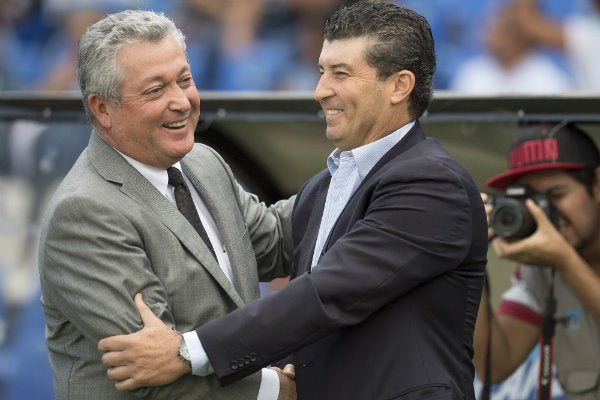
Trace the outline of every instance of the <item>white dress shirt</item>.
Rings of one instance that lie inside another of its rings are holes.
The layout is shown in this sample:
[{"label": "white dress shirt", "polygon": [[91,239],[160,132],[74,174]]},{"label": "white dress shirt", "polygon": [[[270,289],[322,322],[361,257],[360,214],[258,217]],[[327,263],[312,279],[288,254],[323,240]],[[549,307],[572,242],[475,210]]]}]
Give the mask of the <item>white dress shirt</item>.
[{"label": "white dress shirt", "polygon": [[[233,283],[233,276],[230,261],[216,224],[209,211],[194,186],[181,169],[181,164],[178,162],[172,166],[181,171],[191,194],[202,223],[207,233],[212,246],[215,251],[219,265],[229,280]],[[168,184],[168,175],[166,170],[157,168],[144,164],[121,153],[121,155],[170,201],[176,205],[174,188]],[[193,374],[204,376],[212,372],[208,359],[200,343],[198,336],[192,331],[183,335],[190,354]],[[273,369],[262,368],[262,378],[257,400],[277,400],[280,388],[278,375]]]}]

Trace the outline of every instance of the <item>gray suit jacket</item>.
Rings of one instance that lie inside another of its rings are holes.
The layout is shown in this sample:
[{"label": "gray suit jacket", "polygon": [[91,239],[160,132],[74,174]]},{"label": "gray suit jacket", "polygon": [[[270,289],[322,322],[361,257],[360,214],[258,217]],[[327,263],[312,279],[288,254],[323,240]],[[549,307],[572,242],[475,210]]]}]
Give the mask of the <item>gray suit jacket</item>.
[{"label": "gray suit jacket", "polygon": [[47,210],[41,233],[39,264],[47,343],[57,399],[119,399],[145,396],[160,399],[256,399],[260,380],[260,372],[228,387],[221,387],[214,376],[205,377],[185,376],[173,383],[159,388],[145,388],[133,393],[118,393],[107,376],[96,344],[103,337],[137,331],[143,326],[132,300],[135,292],[142,292],[145,301],[164,322],[181,332],[188,331],[254,300],[259,296],[258,282],[290,274],[291,232],[290,216],[293,199],[267,207],[236,182],[229,168],[215,151],[199,144],[182,160],[182,168],[194,184],[215,219],[231,260],[235,287],[226,277],[196,232],[174,205],[96,133],[92,132],[89,144],[54,194]]}]

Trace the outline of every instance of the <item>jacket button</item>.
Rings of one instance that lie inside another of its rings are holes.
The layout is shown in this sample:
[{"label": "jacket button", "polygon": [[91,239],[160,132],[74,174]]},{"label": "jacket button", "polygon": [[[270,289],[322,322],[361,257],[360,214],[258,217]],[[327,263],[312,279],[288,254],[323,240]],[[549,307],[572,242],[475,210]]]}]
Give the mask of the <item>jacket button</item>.
[{"label": "jacket button", "polygon": [[230,368],[233,370],[237,370],[238,368],[237,362],[235,361],[230,363]]}]

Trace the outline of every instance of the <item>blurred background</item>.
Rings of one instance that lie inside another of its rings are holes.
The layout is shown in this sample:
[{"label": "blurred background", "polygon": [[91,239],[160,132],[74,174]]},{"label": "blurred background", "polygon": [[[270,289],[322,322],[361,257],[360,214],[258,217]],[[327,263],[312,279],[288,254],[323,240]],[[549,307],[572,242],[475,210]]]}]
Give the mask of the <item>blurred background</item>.
[{"label": "blurred background", "polygon": [[[202,98],[202,114],[196,140],[214,146],[226,159],[242,182],[268,203],[294,193],[307,178],[325,166],[325,159],[332,149],[324,136],[324,121],[311,92],[318,79],[317,61],[322,43],[321,31],[326,16],[339,6],[353,1],[325,0],[0,0],[0,400],[53,399],[51,376],[46,353],[37,272],[37,240],[40,217],[47,199],[87,143],[90,131],[81,106],[76,79],[75,56],[78,38],[87,26],[107,14],[131,7],[164,11],[185,32],[194,79]],[[540,122],[579,121],[598,143],[600,133],[600,18],[594,0],[397,0],[427,17],[433,30],[438,61],[433,104],[421,121],[429,135],[438,138],[471,172],[483,192],[486,178],[506,168],[506,151],[519,126]],[[533,400],[537,374],[536,353],[510,381],[495,388],[493,400]],[[490,253],[493,304],[510,282],[513,264],[499,261]],[[262,286],[263,293],[276,289],[277,284]],[[562,398],[560,388],[554,388],[555,399]]]},{"label": "blurred background", "polygon": [[[200,90],[282,90],[313,90],[318,72],[316,65],[322,42],[321,33],[324,18],[341,5],[351,3],[347,0],[39,0],[2,0],[0,7],[0,90],[66,91],[77,90],[75,74],[75,56],[77,41],[84,29],[105,14],[127,8],[142,8],[166,12],[186,34],[194,77]],[[549,92],[591,88],[578,81],[577,69],[562,46],[545,42],[543,30],[550,26],[532,23],[545,17],[555,26],[567,25],[574,18],[589,17],[595,13],[593,0],[395,0],[423,14],[430,22],[436,42],[438,62],[435,84],[436,90]],[[516,72],[518,64],[526,59],[530,62],[534,54],[538,72],[532,82],[523,79],[518,87],[511,82],[484,83],[472,78],[470,86],[464,76],[495,68],[509,80]]]}]

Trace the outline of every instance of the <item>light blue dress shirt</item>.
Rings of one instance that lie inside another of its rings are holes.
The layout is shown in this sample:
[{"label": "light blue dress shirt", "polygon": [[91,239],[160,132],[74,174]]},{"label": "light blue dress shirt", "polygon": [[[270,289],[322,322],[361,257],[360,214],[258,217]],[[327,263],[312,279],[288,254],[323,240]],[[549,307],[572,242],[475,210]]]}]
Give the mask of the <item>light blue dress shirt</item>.
[{"label": "light blue dress shirt", "polygon": [[311,268],[315,267],[320,257],[324,246],[334,225],[358,186],[378,161],[396,144],[401,140],[414,124],[413,121],[394,132],[378,140],[349,151],[342,151],[335,149],[327,159],[327,166],[332,176],[327,195],[323,214],[316,242]]}]

